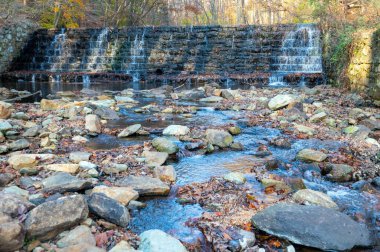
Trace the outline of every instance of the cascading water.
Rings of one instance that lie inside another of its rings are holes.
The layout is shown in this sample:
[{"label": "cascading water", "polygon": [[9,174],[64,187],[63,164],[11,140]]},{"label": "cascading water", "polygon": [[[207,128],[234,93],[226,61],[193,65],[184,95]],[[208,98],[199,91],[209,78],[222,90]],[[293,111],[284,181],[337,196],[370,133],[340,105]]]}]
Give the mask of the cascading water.
[{"label": "cascading water", "polygon": [[133,82],[139,82],[141,78],[141,73],[145,70],[143,69],[144,63],[146,58],[144,44],[145,46],[144,36],[145,38],[145,30],[144,30],[140,38],[138,34],[136,34],[136,35],[133,43],[131,44],[130,55],[131,62],[129,63],[128,68],[126,72],[132,76],[133,80]]},{"label": "cascading water", "polygon": [[87,64],[85,64],[85,69],[86,69],[90,72],[98,72],[104,70],[104,65],[106,58],[106,54],[108,47],[108,38],[109,30],[110,29],[106,28],[101,30],[95,41],[90,41],[90,52],[88,56],[87,57]]},{"label": "cascading water", "polygon": [[[288,84],[284,81],[284,76],[290,73],[323,73],[320,37],[320,30],[314,25],[301,24],[297,26],[295,30],[288,33],[283,40],[279,55],[276,55],[273,59],[272,70],[274,70],[269,79],[269,85],[274,86],[283,86]],[[303,81],[302,79],[300,85]]]}]

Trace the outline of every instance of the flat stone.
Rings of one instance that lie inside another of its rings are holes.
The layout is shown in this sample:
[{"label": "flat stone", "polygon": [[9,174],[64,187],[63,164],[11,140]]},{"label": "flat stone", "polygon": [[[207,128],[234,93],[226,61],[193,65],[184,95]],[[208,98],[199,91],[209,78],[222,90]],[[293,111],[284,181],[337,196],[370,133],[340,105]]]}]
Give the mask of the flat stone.
[{"label": "flat stone", "polygon": [[165,163],[169,155],[165,152],[164,152],[145,151],[142,154],[144,158],[145,156],[145,161],[147,165],[151,167],[154,166],[160,166]]},{"label": "flat stone", "polygon": [[121,138],[127,137],[134,134],[142,128],[141,124],[136,124],[132,125],[128,127],[118,134],[118,137]]},{"label": "flat stone", "polygon": [[315,134],[315,130],[313,128],[306,126],[298,124],[295,124],[294,126],[298,132],[299,131],[301,133],[303,133],[309,135],[313,135]]},{"label": "flat stone", "polygon": [[65,172],[74,174],[78,172],[79,170],[79,164],[50,164],[45,167],[47,170],[59,172]]},{"label": "flat stone", "polygon": [[331,199],[331,197],[326,194],[321,192],[308,189],[304,189],[297,191],[292,197],[295,202],[306,205],[316,205],[328,208],[336,209],[337,210],[338,209],[338,205]]},{"label": "flat stone", "polygon": [[92,187],[92,183],[90,180],[86,180],[80,179],[65,172],[59,172],[55,174],[43,180],[42,179],[43,190],[44,192],[55,193],[74,192],[83,190],[88,189]]},{"label": "flat stone", "polygon": [[16,155],[11,155],[11,157],[9,157],[8,162],[14,169],[19,170],[22,168],[30,168],[35,167],[38,163],[39,161],[43,161],[56,158],[55,157],[55,155],[51,154],[14,154]]},{"label": "flat stone", "polygon": [[318,113],[314,115],[309,118],[309,122],[314,123],[319,122],[323,120],[327,117],[327,113],[323,112],[319,112],[321,113]]},{"label": "flat stone", "polygon": [[291,103],[295,102],[295,97],[291,95],[287,94],[281,94],[276,96],[271,99],[270,100],[268,104],[269,109],[273,110],[277,110],[285,107]]},{"label": "flat stone", "polygon": [[222,148],[225,148],[231,145],[233,141],[233,136],[226,131],[213,129],[209,129],[207,130],[206,131],[206,139],[210,144],[218,146]]},{"label": "flat stone", "polygon": [[91,153],[85,152],[71,152],[69,156],[69,160],[74,163],[78,163],[82,161],[88,161],[90,159]]},{"label": "flat stone", "polygon": [[324,161],[327,157],[327,155],[320,151],[315,150],[311,149],[302,149],[297,155],[297,159],[302,161],[309,162],[320,162]]},{"label": "flat stone", "polygon": [[42,99],[40,102],[40,106],[42,110],[50,111],[57,110],[63,107],[64,106],[64,102],[61,100],[52,100]]},{"label": "flat stone", "polygon": [[177,152],[178,152],[179,149],[177,145],[172,141],[164,137],[158,137],[154,139],[153,138],[152,144],[155,149],[160,152],[165,152],[169,154],[173,154]]},{"label": "flat stone", "polygon": [[130,97],[126,96],[115,96],[115,100],[119,103],[132,103],[136,104],[139,103],[139,102]]},{"label": "flat stone", "polygon": [[3,189],[3,191],[4,193],[15,194],[19,195],[25,198],[28,198],[29,196],[29,192],[26,190],[24,190],[20,188],[17,186],[9,186],[11,187],[7,187]]},{"label": "flat stone", "polygon": [[113,110],[109,108],[100,106],[95,109],[94,114],[98,115],[101,118],[107,120],[116,120],[120,119],[120,118],[116,111]]},{"label": "flat stone", "polygon": [[244,184],[246,182],[246,178],[245,178],[243,173],[239,172],[231,172],[227,174],[223,177],[226,181],[227,181],[231,182],[235,184]]},{"label": "flat stone", "polygon": [[116,100],[111,99],[107,99],[103,100],[94,100],[89,103],[98,107],[110,107],[114,106],[116,102],[114,101]]},{"label": "flat stone", "polygon": [[161,181],[166,182],[175,182],[176,180],[176,172],[173,166],[171,165],[167,165],[169,166],[156,166],[154,169],[154,171],[155,177],[159,178]]},{"label": "flat stone", "polygon": [[319,206],[308,206],[293,204],[284,204],[280,203],[273,206],[269,207],[253,216],[252,221],[253,225],[259,229],[273,235],[290,241],[294,243],[306,246],[313,247],[323,250],[349,250],[356,246],[371,246],[370,234],[368,230],[365,226],[354,221],[346,215],[332,209]]},{"label": "flat stone", "polygon": [[101,186],[97,186],[92,189],[92,190],[91,194],[96,193],[104,194],[104,195],[117,201],[121,204],[126,205],[124,206],[128,205],[131,200],[136,200],[139,196],[138,192],[134,190],[130,187],[113,187]]},{"label": "flat stone", "polygon": [[152,230],[149,230],[144,232],[140,234],[140,237],[141,241],[139,246],[139,250],[146,252],[163,252],[161,251],[170,252],[186,252],[187,250],[186,248],[180,241],[166,233],[160,230],[156,229]]},{"label": "flat stone", "polygon": [[130,175],[119,180],[115,182],[117,186],[124,186],[131,187],[138,192],[140,196],[151,196],[168,195],[170,190],[170,187],[157,178],[153,178],[146,176],[137,177],[137,176]]},{"label": "flat stone", "polygon": [[104,194],[94,193],[90,197],[88,202],[90,211],[95,214],[108,221],[122,227],[127,227],[130,220],[129,210],[117,201],[106,196]]},{"label": "flat stone", "polygon": [[25,223],[25,227],[27,231],[27,237],[30,239],[48,240],[54,237],[59,233],[70,228],[87,219],[88,213],[88,207],[85,198],[80,195],[71,195],[73,196],[62,197],[56,200],[46,202],[38,206],[29,212]]},{"label": "flat stone", "polygon": [[85,129],[92,133],[101,133],[101,125],[100,118],[96,115],[92,114],[85,116]]},{"label": "flat stone", "polygon": [[21,139],[17,140],[9,144],[8,147],[10,149],[13,151],[21,150],[24,149],[29,148],[30,144],[28,140],[24,139]]},{"label": "flat stone", "polygon": [[96,245],[95,237],[93,235],[90,228],[86,226],[82,225],[81,225],[70,231],[70,232],[57,242],[57,247],[62,248],[74,245],[81,244],[88,244],[94,246]]},{"label": "flat stone", "polygon": [[190,131],[190,130],[187,126],[177,125],[171,125],[164,129],[163,134],[163,135],[167,135],[180,136],[187,135]]}]

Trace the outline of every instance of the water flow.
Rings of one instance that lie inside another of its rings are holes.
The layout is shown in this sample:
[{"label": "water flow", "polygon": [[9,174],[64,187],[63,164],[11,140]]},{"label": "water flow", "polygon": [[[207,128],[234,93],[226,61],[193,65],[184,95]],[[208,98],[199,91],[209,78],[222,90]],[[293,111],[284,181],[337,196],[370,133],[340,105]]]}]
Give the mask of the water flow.
[{"label": "water flow", "polygon": [[90,52],[88,56],[87,57],[87,64],[85,64],[84,69],[85,69],[90,72],[99,72],[105,70],[106,55],[108,47],[108,39],[109,29],[107,28],[103,28],[97,36],[95,41],[90,40]]},{"label": "water flow", "polygon": [[131,46],[130,54],[131,62],[129,63],[128,68],[126,72],[132,76],[133,80],[133,82],[137,82],[140,81],[142,73],[143,73],[144,69],[143,69],[145,61],[146,56],[145,53],[145,47],[144,49],[145,41],[144,39],[145,35],[145,30],[144,30],[140,38],[138,34],[136,34],[134,41]]}]

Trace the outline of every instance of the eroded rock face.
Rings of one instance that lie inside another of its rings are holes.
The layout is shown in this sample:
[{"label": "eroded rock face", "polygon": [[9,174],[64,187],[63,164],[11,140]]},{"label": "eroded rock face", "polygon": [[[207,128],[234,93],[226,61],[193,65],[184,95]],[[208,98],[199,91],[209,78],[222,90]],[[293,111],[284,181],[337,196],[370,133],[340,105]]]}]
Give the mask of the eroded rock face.
[{"label": "eroded rock face", "polygon": [[164,195],[168,195],[170,190],[170,187],[159,179],[157,178],[153,178],[145,176],[139,177],[130,175],[130,176],[121,179],[116,182],[117,187],[118,186],[126,186],[131,187],[138,192],[140,196],[145,196]]},{"label": "eroded rock face", "polygon": [[54,201],[46,202],[38,206],[28,213],[25,223],[28,238],[34,238],[42,240],[46,240],[55,237],[59,233],[74,226],[83,221],[87,218],[89,210],[85,198],[81,195],[71,195],[73,196],[62,197]]},{"label": "eroded rock face", "polygon": [[163,252],[161,251],[170,252],[186,252],[187,250],[182,244],[180,241],[166,233],[160,230],[154,229],[156,230],[150,230],[146,231],[141,234],[140,233],[141,242],[139,248],[139,250],[143,251],[156,252]]},{"label": "eroded rock face", "polygon": [[252,217],[252,223],[258,228],[268,233],[288,240],[294,243],[306,246],[318,248],[324,250],[348,250],[356,246],[371,246],[370,234],[368,230],[365,226],[354,221],[346,215],[337,211],[327,208],[319,206],[306,206],[294,204],[286,204],[280,203],[265,209]]}]

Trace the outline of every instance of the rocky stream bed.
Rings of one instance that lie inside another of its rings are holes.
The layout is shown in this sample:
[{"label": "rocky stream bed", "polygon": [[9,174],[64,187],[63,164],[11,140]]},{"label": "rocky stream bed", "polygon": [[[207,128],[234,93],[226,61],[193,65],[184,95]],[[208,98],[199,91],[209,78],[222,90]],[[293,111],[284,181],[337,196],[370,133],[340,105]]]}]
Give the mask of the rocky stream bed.
[{"label": "rocky stream bed", "polygon": [[[97,91],[89,89],[54,92],[37,103],[0,103],[0,251],[113,251],[288,251],[378,251],[380,247],[380,109],[364,97],[327,86],[319,86],[312,88],[288,88],[236,90],[223,89],[213,83],[193,89],[183,89],[167,86],[146,90]],[[16,92],[2,87],[0,93],[6,99]]]}]

